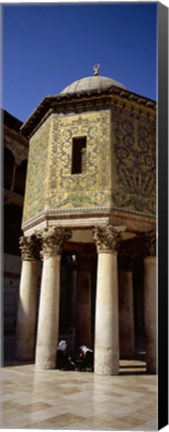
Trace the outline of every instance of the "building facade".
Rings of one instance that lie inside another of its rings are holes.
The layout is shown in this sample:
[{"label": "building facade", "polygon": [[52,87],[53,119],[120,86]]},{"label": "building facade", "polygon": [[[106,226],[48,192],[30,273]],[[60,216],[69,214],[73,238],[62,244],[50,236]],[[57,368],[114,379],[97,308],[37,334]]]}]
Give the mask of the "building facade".
[{"label": "building facade", "polygon": [[100,76],[96,67],[94,76],[84,78],[71,84],[58,95],[46,97],[20,129],[22,136],[29,140],[29,152],[27,176],[22,225],[23,235],[20,241],[22,264],[16,331],[16,358],[35,361],[36,368],[48,369],[55,368],[57,344],[61,336],[66,337],[72,349],[76,349],[80,344],[84,343],[94,348],[94,373],[110,375],[119,373],[119,358],[135,358],[140,345],[146,353],[147,372],[156,372],[156,195],[156,102],[133,93],[112,79]]}]

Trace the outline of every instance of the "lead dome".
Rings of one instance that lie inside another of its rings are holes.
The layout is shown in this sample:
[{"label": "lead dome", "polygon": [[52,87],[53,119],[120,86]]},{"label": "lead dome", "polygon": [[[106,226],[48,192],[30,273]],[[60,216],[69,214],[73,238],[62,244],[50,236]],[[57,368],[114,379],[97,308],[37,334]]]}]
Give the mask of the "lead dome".
[{"label": "lead dome", "polygon": [[61,91],[61,94],[71,93],[75,93],[83,91],[98,90],[103,90],[108,88],[112,86],[116,86],[125,89],[127,88],[122,84],[121,83],[110,78],[98,75],[92,75],[94,76],[85,77],[76,81],[75,81],[66,87]]}]

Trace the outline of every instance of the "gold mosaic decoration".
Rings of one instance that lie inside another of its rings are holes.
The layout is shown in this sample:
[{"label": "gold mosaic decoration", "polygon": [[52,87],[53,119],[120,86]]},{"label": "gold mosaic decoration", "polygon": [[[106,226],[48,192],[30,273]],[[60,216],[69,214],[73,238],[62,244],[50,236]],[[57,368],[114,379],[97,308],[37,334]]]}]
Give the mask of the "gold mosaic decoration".
[{"label": "gold mosaic decoration", "polygon": [[[39,128],[30,141],[29,157],[23,221],[24,224],[44,212],[59,213],[71,213],[76,214],[83,211],[101,211],[114,209],[154,217],[156,210],[156,138],[155,123],[152,118],[147,119],[117,107],[111,107],[111,109],[103,109],[78,113],[52,114]],[[72,146],[73,138],[78,138],[86,136],[87,140],[86,169],[83,174],[71,174],[72,158]]]},{"label": "gold mosaic decoration", "polygon": [[28,165],[26,187],[25,198],[24,202],[23,223],[29,220],[37,215],[44,210],[45,206],[45,202],[47,190],[48,172],[48,158],[49,154],[48,150],[50,142],[51,119],[48,119],[38,130],[35,134],[31,139],[29,145],[29,152]]},{"label": "gold mosaic decoration", "polygon": [[[90,208],[100,206],[110,205],[111,195],[111,177],[110,148],[110,111],[106,110],[104,111],[83,113],[83,114],[60,116],[55,116],[55,119],[52,136],[52,142],[50,166],[49,171],[49,192],[47,202],[48,209],[58,210],[63,209]],[[79,174],[71,174],[72,154],[72,139],[82,136],[87,136],[86,172]]]},{"label": "gold mosaic decoration", "polygon": [[145,122],[143,119],[137,119],[113,115],[112,118],[112,123],[114,139],[114,156],[115,179],[112,197],[114,206],[126,210],[154,216],[156,212],[156,132],[155,123],[150,120]]}]

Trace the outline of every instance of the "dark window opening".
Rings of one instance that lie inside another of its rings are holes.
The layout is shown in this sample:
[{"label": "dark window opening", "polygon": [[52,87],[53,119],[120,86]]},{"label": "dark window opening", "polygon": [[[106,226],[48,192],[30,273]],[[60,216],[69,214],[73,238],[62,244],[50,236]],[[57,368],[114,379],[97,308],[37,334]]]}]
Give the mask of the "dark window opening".
[{"label": "dark window opening", "polygon": [[81,137],[79,138],[73,138],[72,147],[72,168],[71,173],[74,174],[80,174],[85,172],[86,170],[86,150],[87,145],[86,141],[86,137]]}]

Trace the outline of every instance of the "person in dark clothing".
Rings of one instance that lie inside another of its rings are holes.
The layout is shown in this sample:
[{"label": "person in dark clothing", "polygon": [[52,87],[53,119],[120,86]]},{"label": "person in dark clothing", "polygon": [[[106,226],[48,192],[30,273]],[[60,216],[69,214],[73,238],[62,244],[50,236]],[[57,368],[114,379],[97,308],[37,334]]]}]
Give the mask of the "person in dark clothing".
[{"label": "person in dark clothing", "polygon": [[93,350],[84,345],[83,345],[79,347],[79,350],[77,362],[77,370],[82,371],[84,371],[93,372],[94,368],[94,355]]},{"label": "person in dark clothing", "polygon": [[61,342],[60,340],[57,350],[57,356],[56,365],[56,369],[65,370],[75,370],[76,366],[75,363],[72,358],[67,349],[67,342],[63,340]]}]

